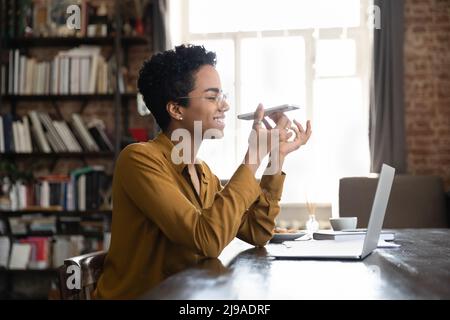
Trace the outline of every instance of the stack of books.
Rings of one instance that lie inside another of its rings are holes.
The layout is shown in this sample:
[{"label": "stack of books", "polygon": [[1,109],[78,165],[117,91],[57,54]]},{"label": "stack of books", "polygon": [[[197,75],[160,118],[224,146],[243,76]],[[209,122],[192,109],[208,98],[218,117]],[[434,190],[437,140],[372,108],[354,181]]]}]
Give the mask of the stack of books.
[{"label": "stack of books", "polygon": [[[114,55],[110,57],[108,61],[100,54],[100,47],[86,45],[59,52],[52,60],[44,61],[38,61],[32,57],[28,57],[20,52],[19,49],[9,50],[9,64],[1,66],[2,87],[1,93],[13,95],[46,95],[51,94],[55,95],[98,94],[111,94],[115,89],[115,77],[116,63]],[[123,77],[119,81],[121,92],[124,92],[124,88]]]},{"label": "stack of books", "polygon": [[40,152],[49,153],[54,152],[58,153],[63,152],[96,152],[100,151],[111,152],[115,149],[110,139],[106,132],[104,122],[99,119],[94,119],[86,124],[78,113],[71,114],[71,121],[67,122],[63,120],[53,120],[47,112],[33,110],[20,118],[15,117],[11,114],[0,115],[0,152],[10,152],[23,153]]},{"label": "stack of books", "polygon": [[[356,230],[341,231],[323,230],[313,233],[313,239],[318,240],[335,240],[339,241],[346,240],[364,240],[367,230],[365,229],[354,229]],[[395,240],[395,233],[387,230],[383,230],[380,235],[380,240],[391,241]]]},{"label": "stack of books", "polygon": [[69,175],[46,175],[37,177],[36,183],[27,183],[23,181],[19,181],[13,184],[9,193],[9,197],[11,201],[9,210],[15,211],[18,210],[46,210],[74,210],[78,211],[91,210],[111,210],[111,201],[110,197],[112,180],[112,176],[107,174],[103,165],[82,167],[71,171]]}]

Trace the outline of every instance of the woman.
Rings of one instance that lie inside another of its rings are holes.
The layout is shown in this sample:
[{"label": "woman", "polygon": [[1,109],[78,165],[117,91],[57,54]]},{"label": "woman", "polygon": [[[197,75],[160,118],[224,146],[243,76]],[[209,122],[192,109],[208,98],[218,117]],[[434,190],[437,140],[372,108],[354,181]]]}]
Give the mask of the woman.
[{"label": "woman", "polygon": [[[265,119],[262,105],[258,106],[253,127],[254,133],[243,161],[225,187],[221,186],[219,180],[205,163],[195,158],[200,143],[195,140],[195,136],[205,137],[207,132],[213,132],[215,137],[223,136],[225,114],[230,108],[223,93],[219,76],[215,68],[216,58],[214,52],[208,52],[201,46],[182,46],[157,54],[143,64],[138,81],[139,90],[162,131],[154,140],[144,143],[137,143],[127,146],[120,154],[116,162],[113,185],[113,215],[111,244],[95,294],[99,298],[136,298],[172,274],[207,257],[217,257],[234,236],[257,246],[264,246],[272,236],[275,218],[280,211],[279,203],[285,176],[281,170],[285,156],[307,142],[312,131],[308,122],[306,132],[298,122],[292,127],[296,135],[294,141],[287,141],[293,133],[286,130],[292,128],[289,119],[284,114],[276,114],[272,118],[277,125],[272,129]],[[262,160],[270,152],[276,155],[272,175],[263,175],[260,184],[255,180],[255,173]],[[183,136],[182,144],[189,147],[179,151],[171,138]],[[184,161],[179,162],[181,154]]]}]

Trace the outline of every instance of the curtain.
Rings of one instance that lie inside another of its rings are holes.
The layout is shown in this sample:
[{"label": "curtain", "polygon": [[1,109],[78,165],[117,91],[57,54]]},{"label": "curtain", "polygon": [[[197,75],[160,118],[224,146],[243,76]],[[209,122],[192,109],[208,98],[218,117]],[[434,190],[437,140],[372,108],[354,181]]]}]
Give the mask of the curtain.
[{"label": "curtain", "polygon": [[[144,28],[144,32],[150,39],[152,46],[152,54],[170,49],[172,47],[169,30],[169,15],[168,0],[153,0],[149,1],[146,1],[145,10],[143,17]],[[151,115],[150,110],[145,105],[140,94],[138,94],[137,101],[137,105],[138,111],[142,116]],[[151,139],[155,138],[160,129],[153,117],[152,126]]]},{"label": "curtain", "polygon": [[153,30],[152,34],[153,52],[161,52],[171,48],[171,44],[169,30],[169,23],[168,0],[153,0],[152,3],[153,6],[152,11]]},{"label": "curtain", "polygon": [[374,6],[380,8],[381,18],[380,29],[374,29],[373,58],[373,63],[371,83],[370,115],[369,132],[371,159],[371,172],[380,172],[382,164],[386,163],[396,168],[397,173],[404,173],[406,169],[406,157],[404,111],[403,68],[403,47],[404,27],[403,0],[374,0]]}]

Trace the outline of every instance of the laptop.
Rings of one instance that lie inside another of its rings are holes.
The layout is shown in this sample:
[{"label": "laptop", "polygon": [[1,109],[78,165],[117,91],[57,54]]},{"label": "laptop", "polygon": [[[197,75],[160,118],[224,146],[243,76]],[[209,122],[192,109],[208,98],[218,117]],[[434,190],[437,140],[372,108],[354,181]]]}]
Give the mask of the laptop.
[{"label": "laptop", "polygon": [[366,235],[364,239],[343,241],[325,240],[293,241],[287,241],[282,244],[273,244],[266,246],[268,255],[279,259],[351,259],[362,260],[376,249],[379,239],[390,194],[395,172],[394,168],[387,165],[383,164],[378,183],[375,196],[373,203]]}]

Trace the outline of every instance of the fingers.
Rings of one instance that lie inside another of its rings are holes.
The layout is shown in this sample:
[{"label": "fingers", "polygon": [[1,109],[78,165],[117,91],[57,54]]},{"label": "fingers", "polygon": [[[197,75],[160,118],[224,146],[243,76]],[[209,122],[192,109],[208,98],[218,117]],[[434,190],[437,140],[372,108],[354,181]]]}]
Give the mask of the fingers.
[{"label": "fingers", "polygon": [[269,122],[264,118],[264,108],[262,104],[260,103],[257,108],[255,112],[255,118],[253,124],[253,129],[261,128],[260,127],[262,122],[265,126],[268,129],[273,129]]},{"label": "fingers", "polygon": [[296,120],[294,120],[294,122],[298,128],[300,133],[304,133],[305,132],[301,124]]},{"label": "fingers", "polygon": [[[307,127],[306,131],[304,130],[302,126],[298,121],[294,120],[294,122],[296,125],[301,135],[302,144],[304,144],[308,141],[310,137],[312,132],[311,127],[310,121],[308,119],[307,123]],[[293,127],[294,129],[294,126]]]},{"label": "fingers", "polygon": [[290,131],[277,129],[279,132],[279,140],[280,142],[284,142],[288,141],[293,135],[294,133],[289,127]]},{"label": "fingers", "polygon": [[295,126],[293,126],[290,128],[294,131],[296,135],[293,141],[293,142],[298,143],[300,140],[301,142],[301,133],[297,123],[295,119],[294,122],[295,124],[296,122],[297,127]]},{"label": "fingers", "polygon": [[253,124],[253,129],[256,129],[260,127],[261,123],[264,118],[264,109],[262,104],[260,103],[257,108],[255,112],[255,118]]},{"label": "fingers", "polygon": [[275,123],[279,123],[278,122],[281,118],[286,117],[284,114],[285,113],[279,112],[273,112],[275,113],[271,113],[269,116]]},{"label": "fingers", "polygon": [[[304,140],[303,144],[304,144],[308,141],[310,137],[312,132],[311,127],[310,120],[308,120],[307,123],[306,127],[306,131],[302,131],[302,134],[304,134]],[[302,130],[304,129],[302,128],[301,128]]]},{"label": "fingers", "polygon": [[287,116],[282,112],[277,112],[270,115],[269,116],[276,124],[276,128],[281,129],[290,128],[291,124],[291,122]]},{"label": "fingers", "polygon": [[289,150],[288,153],[298,149],[302,144],[301,134],[298,128],[299,127],[294,126],[293,125],[291,129],[295,132],[295,136],[296,135],[293,141],[289,142],[288,141],[289,146]]},{"label": "fingers", "polygon": [[312,131],[310,121],[309,119],[307,122],[307,128],[306,130],[307,138],[308,140],[311,135]]},{"label": "fingers", "polygon": [[284,142],[284,146],[283,151],[285,155],[286,155],[298,149],[308,141],[311,134],[312,133],[310,121],[308,119],[306,126],[306,131],[304,130],[302,125],[297,121],[293,120],[294,124],[291,128],[295,134],[295,138],[291,141],[286,141],[292,136],[292,132],[290,132],[286,135],[287,139]]},{"label": "fingers", "polygon": [[267,129],[272,129],[272,127],[268,121],[264,118],[263,117],[262,121]]}]

